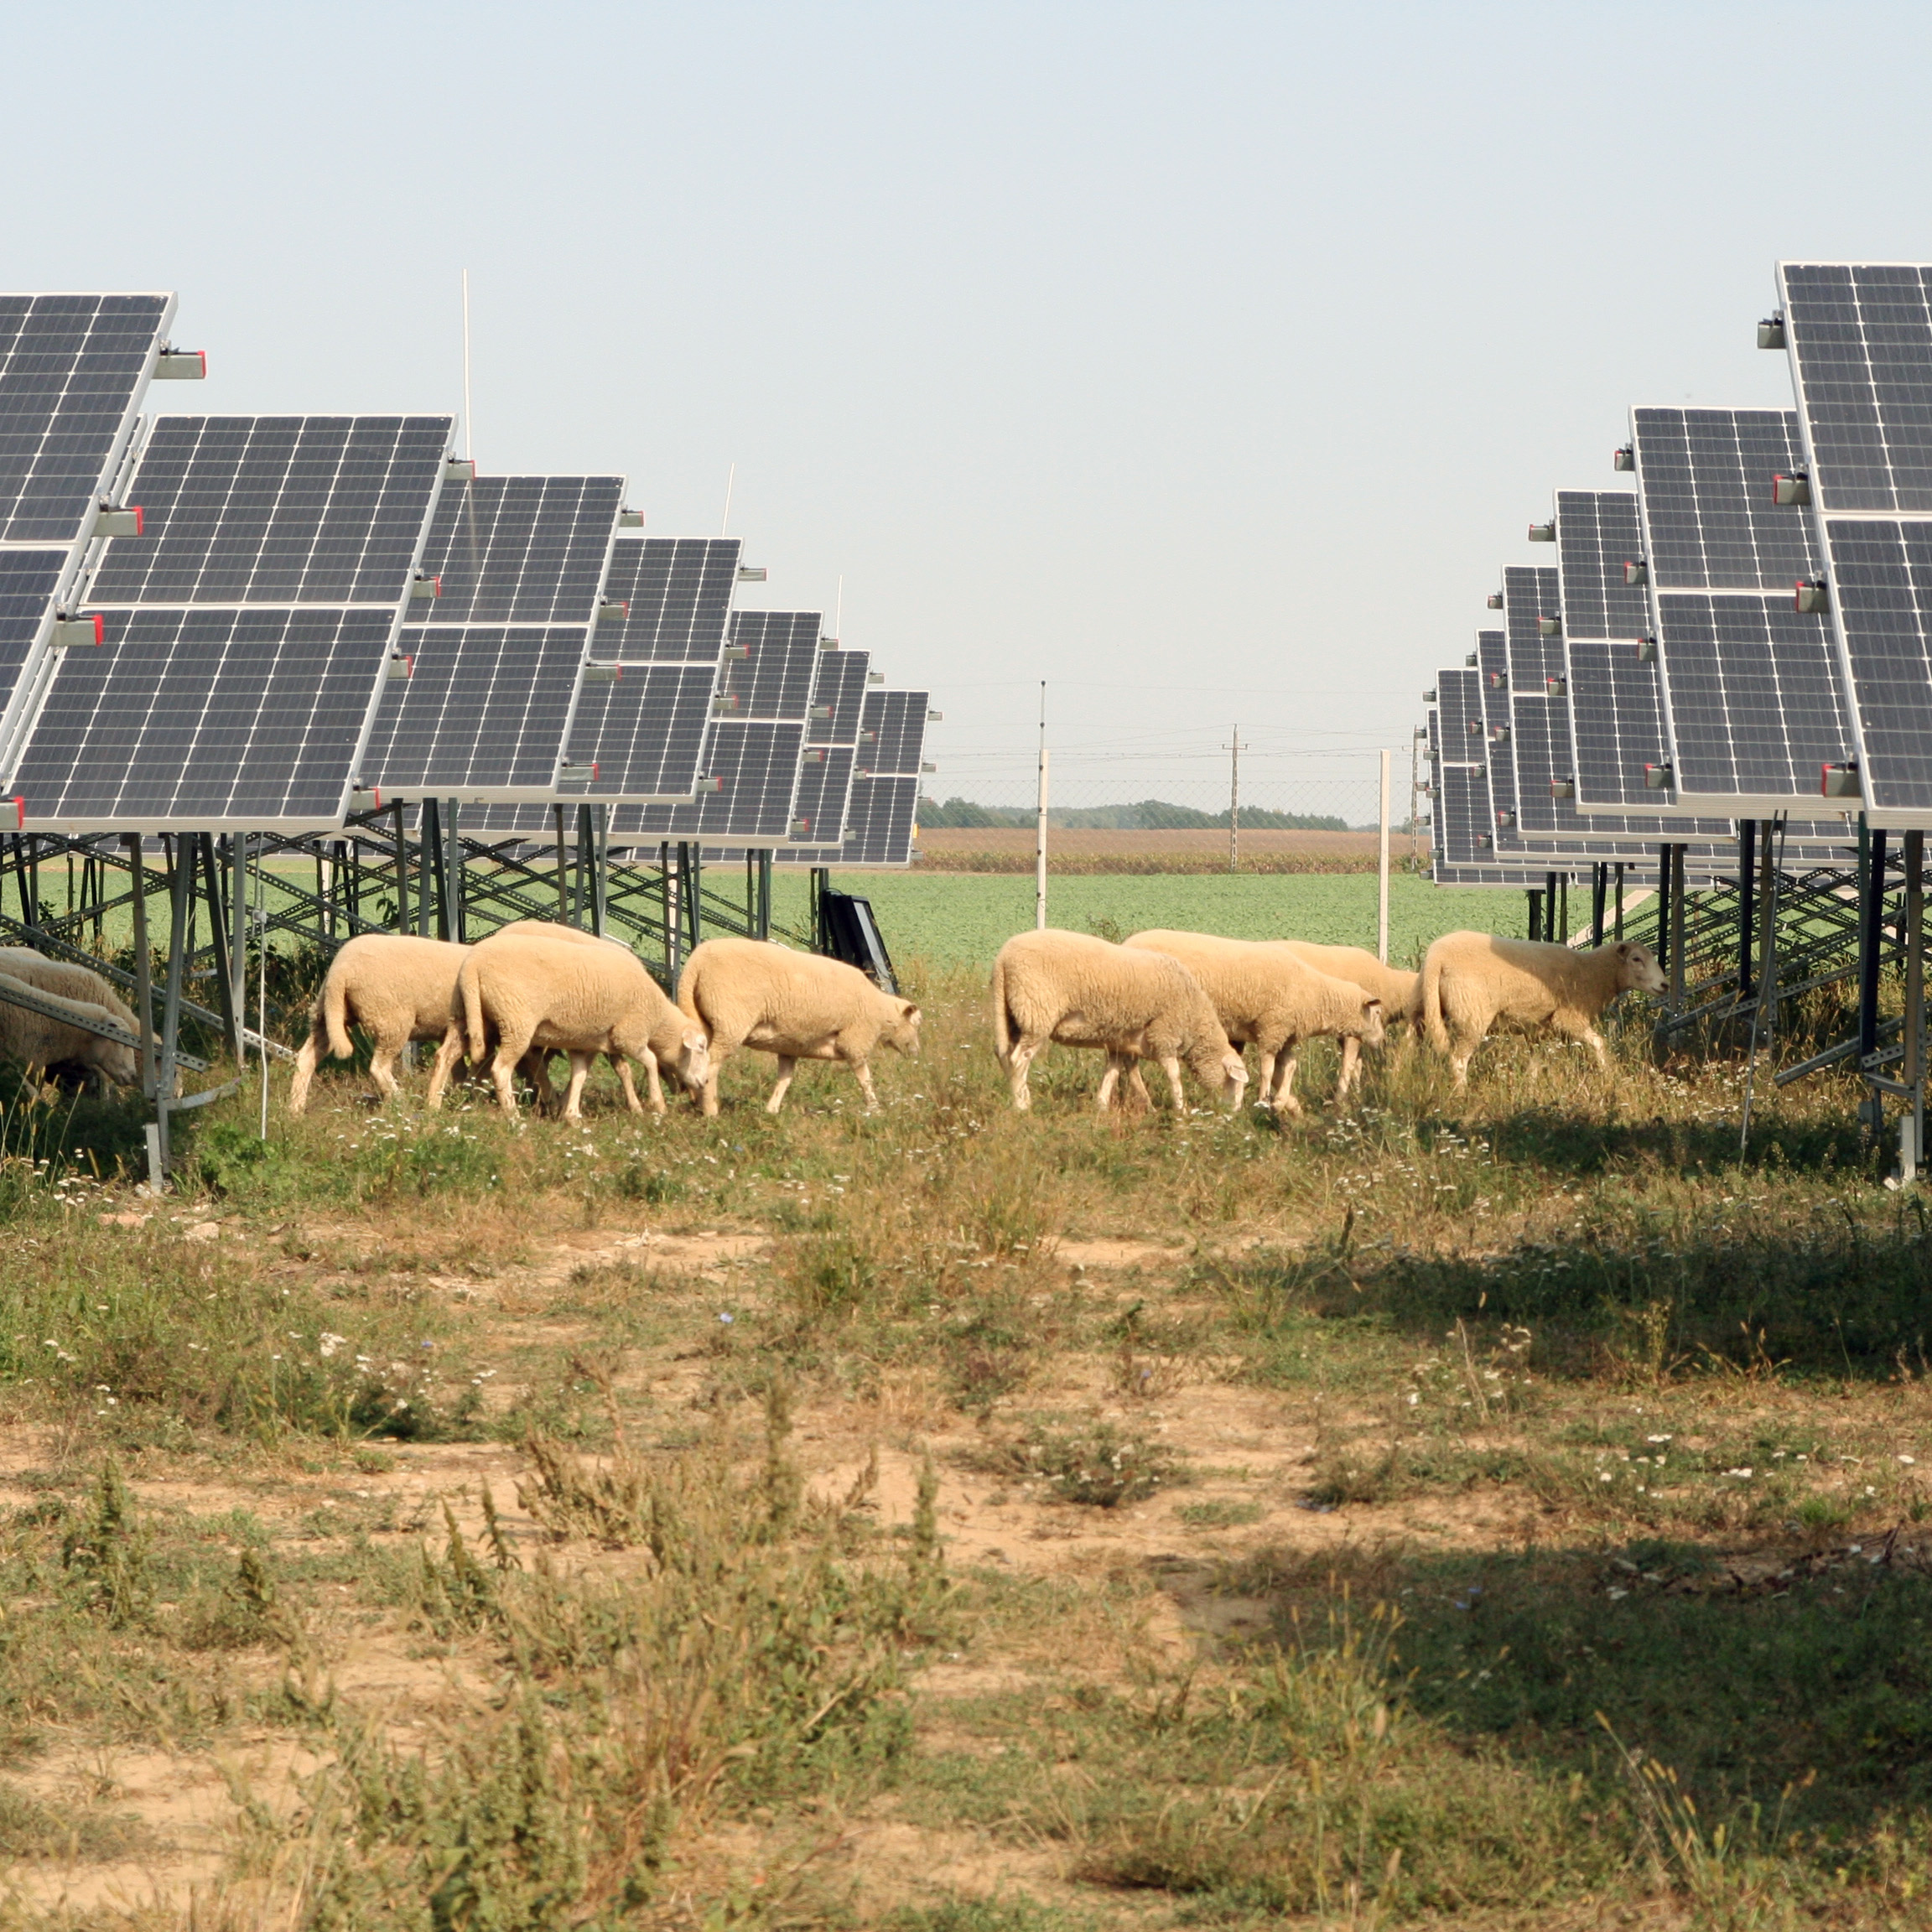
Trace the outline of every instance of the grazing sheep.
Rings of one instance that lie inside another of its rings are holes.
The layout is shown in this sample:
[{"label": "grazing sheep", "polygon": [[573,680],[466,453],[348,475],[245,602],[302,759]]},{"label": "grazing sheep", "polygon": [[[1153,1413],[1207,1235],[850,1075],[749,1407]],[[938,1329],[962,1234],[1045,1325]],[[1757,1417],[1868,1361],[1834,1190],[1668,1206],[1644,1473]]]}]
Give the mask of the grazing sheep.
[{"label": "grazing sheep", "polygon": [[366,933],[351,937],[337,952],[313,1007],[310,1033],[298,1053],[288,1104],[290,1114],[303,1114],[318,1061],[327,1055],[347,1058],[354,1053],[348,1028],[359,1023],[375,1038],[369,1072],[383,1099],[394,1099],[400,1090],[392,1071],[396,1057],[412,1041],[444,1039],[449,1028],[456,978],[470,948],[460,944],[412,936]]},{"label": "grazing sheep", "polygon": [[[582,945],[610,947],[629,957],[634,957],[630,948],[615,937],[589,932],[579,927],[551,922],[529,919],[509,922],[488,936],[492,940],[509,936],[539,936]],[[532,1047],[519,1067],[535,1088],[540,1112],[554,1111],[555,1094],[549,1078],[548,1061],[554,1048]],[[676,1068],[682,1051],[677,1027],[653,1036],[652,1045],[660,1066]],[[630,1110],[641,1111],[627,1057],[615,1051],[606,1055],[620,1081]],[[662,1112],[661,1091],[653,1080],[652,1089],[657,1110]]]},{"label": "grazing sheep", "polygon": [[[1357,984],[1320,972],[1279,942],[1250,942],[1156,928],[1132,936],[1124,943],[1176,958],[1193,975],[1211,1000],[1233,1046],[1256,1045],[1259,1058],[1258,1104],[1298,1114],[1302,1109],[1291,1091],[1299,1044],[1306,1038],[1327,1033],[1352,1042],[1379,1045],[1384,1035],[1380,1000]],[[1346,1083],[1338,1085],[1337,1098],[1346,1097]]]},{"label": "grazing sheep", "polygon": [[138,1034],[135,1015],[106,977],[80,963],[54,958],[28,948],[0,948],[0,973],[32,987],[71,1000],[106,1008],[127,1031]]},{"label": "grazing sheep", "polygon": [[911,1058],[918,1053],[921,1010],[912,1002],[883,991],[860,970],[842,962],[797,952],[770,942],[720,937],[705,942],[693,951],[678,982],[678,1005],[688,1018],[706,1028],[710,1038],[709,1067],[701,1104],[707,1116],[719,1113],[719,1073],[724,1061],[742,1047],[773,1053],[778,1059],[778,1078],[766,1110],[779,1113],[799,1059],[838,1061],[851,1067],[870,1111],[879,1104],[868,1062],[880,1044]]},{"label": "grazing sheep", "polygon": [[1137,1062],[1143,1057],[1155,1060],[1167,1075],[1175,1109],[1186,1111],[1179,1063],[1184,1059],[1197,1078],[1238,1109],[1248,1075],[1202,987],[1179,963],[1164,953],[1114,944],[1091,935],[1050,929],[1021,933],[1007,942],[995,961],[992,980],[992,1016],[996,1054],[1010,1080],[1015,1108],[1024,1111],[1031,1105],[1027,1070],[1048,1041],[1104,1050],[1109,1062],[1098,1093],[1098,1107],[1104,1112],[1122,1074],[1141,1097]]},{"label": "grazing sheep", "polygon": [[[21,1062],[35,1078],[57,1065],[73,1064],[122,1086],[134,1084],[139,1078],[139,1061],[135,1048],[5,1000],[0,1000],[0,1053]],[[0,988],[29,992],[80,1021],[125,1025],[121,1015],[101,1003],[70,1000],[11,975],[0,974]]]},{"label": "grazing sheep", "polygon": [[1416,1018],[1433,1048],[1451,1056],[1457,1089],[1466,1088],[1468,1062],[1497,1019],[1528,1031],[1545,1026],[1590,1046],[1601,1067],[1608,1067],[1607,1048],[1593,1022],[1624,990],[1663,991],[1666,982],[1652,953],[1641,945],[1626,941],[1580,953],[1560,944],[1520,941],[1465,930],[1442,936],[1431,944],[1425,958],[1417,997]]},{"label": "grazing sheep", "polygon": [[[1360,948],[1324,945],[1297,940],[1279,941],[1318,971],[1357,984],[1381,1001],[1384,1025],[1408,1020],[1415,1007],[1420,974],[1386,965],[1374,953]],[[1359,1079],[1360,1040],[1344,1035],[1342,1043],[1342,1064],[1334,1095],[1339,1104]]]},{"label": "grazing sheep", "polygon": [[[517,1115],[512,1072],[532,1049],[568,1052],[573,1067],[563,1118],[581,1119],[580,1098],[590,1067],[600,1053],[634,1058],[646,1067],[653,1109],[664,1111],[657,1068],[661,1050],[688,1087],[697,1088],[705,1078],[707,1044],[703,1031],[687,1023],[636,958],[621,946],[527,932],[494,936],[474,947],[462,963],[426,1104],[434,1107],[454,1061],[465,1054],[480,1063],[493,1031],[498,1042],[490,1067],[501,1107],[507,1116]],[[641,1112],[633,1086],[626,1081],[627,1104]]]}]

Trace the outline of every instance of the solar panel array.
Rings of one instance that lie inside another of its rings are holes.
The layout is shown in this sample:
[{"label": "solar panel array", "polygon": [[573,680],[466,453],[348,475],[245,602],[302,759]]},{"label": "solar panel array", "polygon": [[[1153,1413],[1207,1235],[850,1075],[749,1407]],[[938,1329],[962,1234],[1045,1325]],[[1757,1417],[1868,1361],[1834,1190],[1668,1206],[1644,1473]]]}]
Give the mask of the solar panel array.
[{"label": "solar panel array", "polygon": [[143,429],[136,413],[151,377],[204,374],[202,359],[168,346],[173,296],[0,295],[0,766],[25,828],[62,833],[331,830],[380,797],[458,800],[465,830],[551,841],[558,805],[597,804],[620,837],[784,844],[820,862],[908,863],[927,709],[923,695],[867,692],[867,654],[824,649],[816,613],[732,612],[742,569],[738,541],[633,537],[619,477],[482,477],[449,457],[449,417],[164,416]]},{"label": "solar panel array", "polygon": [[[1637,408],[1617,469],[1634,474],[1635,491],[1561,491],[1551,527],[1530,532],[1556,542],[1559,581],[1529,568],[1505,572],[1502,666],[1488,637],[1481,642],[1486,771],[1500,860],[1559,856],[1573,835],[1597,854],[1656,839],[1716,866],[1735,820],[1777,817],[1789,849],[1806,863],[1846,864],[1855,819],[1904,829],[1932,824],[1932,264],[1784,262],[1777,269],[1780,310],[1759,339],[1788,351],[1796,410]],[[1467,870],[1476,787],[1454,773],[1457,698],[1433,719],[1441,877]],[[1499,726],[1498,669],[1509,694],[1506,730]]]}]

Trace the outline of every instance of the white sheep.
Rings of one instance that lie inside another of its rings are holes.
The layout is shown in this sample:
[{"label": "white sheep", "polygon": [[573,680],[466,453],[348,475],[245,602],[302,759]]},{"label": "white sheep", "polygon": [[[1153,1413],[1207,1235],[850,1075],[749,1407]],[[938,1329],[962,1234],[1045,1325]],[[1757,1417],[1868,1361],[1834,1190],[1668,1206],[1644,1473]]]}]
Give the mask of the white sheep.
[{"label": "white sheep", "polygon": [[[613,948],[626,957],[636,957],[622,940],[558,922],[527,919],[507,922],[488,936],[491,940],[509,936],[539,936],[582,945]],[[532,1082],[540,1112],[554,1111],[555,1098],[548,1068],[553,1048],[532,1047],[518,1068]],[[630,1111],[641,1111],[628,1058],[620,1051],[605,1055],[619,1078]],[[660,1069],[669,1067],[675,1072],[680,1062],[680,1044],[674,1034],[653,1038],[653,1052]],[[649,1076],[655,1109],[662,1112],[662,1093],[654,1073]]]},{"label": "white sheep", "polygon": [[[489,1064],[500,1104],[507,1116],[517,1115],[512,1072],[529,1052],[563,1051],[570,1057],[572,1072],[563,1118],[580,1119],[580,1097],[590,1067],[599,1053],[635,1059],[646,1067],[653,1109],[664,1111],[657,1067],[661,1057],[673,1067],[687,1086],[696,1089],[705,1078],[707,1042],[703,1030],[690,1025],[628,949],[572,932],[569,937],[536,932],[497,933],[471,948],[459,972],[448,1025],[425,1104],[436,1106],[454,1062],[465,1055],[480,1063],[493,1032],[498,1043]],[[633,1111],[641,1111],[631,1082],[626,1081],[626,1100]]]},{"label": "white sheep", "polygon": [[351,937],[338,950],[312,1009],[310,1033],[299,1051],[288,1101],[290,1114],[304,1113],[317,1062],[326,1055],[352,1057],[349,1026],[359,1024],[373,1036],[370,1074],[383,1099],[394,1099],[400,1090],[392,1071],[396,1058],[412,1041],[443,1041],[448,1031],[458,973],[470,949],[460,944],[408,935],[366,933]]},{"label": "white sheep", "polygon": [[878,1105],[869,1060],[881,1044],[911,1058],[917,1055],[922,1012],[914,1002],[883,991],[860,970],[843,962],[795,951],[771,942],[726,937],[706,941],[693,951],[679,979],[678,1005],[689,1020],[705,1027],[710,1040],[709,1072],[701,1104],[707,1116],[719,1112],[719,1073],[723,1062],[742,1047],[772,1053],[778,1060],[778,1078],[766,1104],[768,1113],[779,1113],[799,1059],[835,1061],[851,1067],[870,1110]]},{"label": "white sheep", "polygon": [[1465,1088],[1469,1061],[1497,1019],[1527,1031],[1545,1027],[1590,1046],[1601,1067],[1608,1068],[1607,1051],[1594,1021],[1627,989],[1661,992],[1667,983],[1649,949],[1628,941],[1579,953],[1561,944],[1514,940],[1469,930],[1444,935],[1431,944],[1425,958],[1417,995],[1416,1021],[1434,1049],[1451,1056],[1457,1089]]},{"label": "white sheep", "polygon": [[1248,1076],[1240,1056],[1231,1045],[1208,995],[1183,966],[1166,954],[1117,945],[1091,935],[1050,929],[1023,932],[1005,943],[995,961],[992,978],[992,1020],[996,1054],[1009,1078],[1015,1107],[1024,1111],[1031,1105],[1028,1074],[1031,1062],[1049,1041],[1106,1051],[1109,1062],[1098,1092],[1098,1107],[1104,1113],[1121,1075],[1128,1076],[1129,1091],[1144,1094],[1136,1065],[1140,1057],[1154,1060],[1166,1074],[1176,1111],[1186,1111],[1179,1066],[1184,1059],[1196,1077],[1238,1109]]},{"label": "white sheep", "polygon": [[105,976],[77,963],[52,958],[29,948],[0,948],[0,973],[29,985],[71,1000],[106,1008],[129,1032],[139,1033],[134,1013]]},{"label": "white sheep", "polygon": [[1326,1034],[1375,1046],[1384,1037],[1381,1001],[1358,985],[1317,970],[1282,943],[1247,941],[1155,928],[1133,936],[1124,943],[1176,958],[1189,971],[1210,998],[1232,1046],[1256,1045],[1259,1058],[1259,1104],[1298,1114],[1302,1109],[1291,1091],[1300,1042]]},{"label": "white sheep", "polygon": [[[1318,971],[1358,984],[1381,1001],[1384,1025],[1408,1020],[1415,1006],[1420,974],[1388,965],[1366,948],[1323,944],[1296,940],[1279,941]],[[1338,1104],[1344,1099],[1359,1078],[1360,1039],[1344,1035],[1342,1042],[1342,1062],[1334,1096]]]},{"label": "white sheep", "polygon": [[[55,1065],[72,1064],[120,1085],[133,1084],[139,1078],[139,1061],[135,1047],[0,999],[0,1053],[20,1062],[37,1079]],[[30,993],[41,1002],[58,1008],[77,1021],[125,1024],[120,1015],[101,1003],[70,1000],[10,975],[0,974],[0,991],[13,989]]]}]

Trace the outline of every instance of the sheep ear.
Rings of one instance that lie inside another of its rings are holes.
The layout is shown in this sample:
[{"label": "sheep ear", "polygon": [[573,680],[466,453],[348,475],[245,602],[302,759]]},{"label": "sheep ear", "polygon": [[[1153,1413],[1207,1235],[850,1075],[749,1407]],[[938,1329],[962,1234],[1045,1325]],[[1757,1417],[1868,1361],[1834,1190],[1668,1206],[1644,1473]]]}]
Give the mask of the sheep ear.
[{"label": "sheep ear", "polygon": [[922,1018],[921,1010],[917,1005],[910,1001],[901,1001],[902,1017],[911,1023],[918,1024]]}]

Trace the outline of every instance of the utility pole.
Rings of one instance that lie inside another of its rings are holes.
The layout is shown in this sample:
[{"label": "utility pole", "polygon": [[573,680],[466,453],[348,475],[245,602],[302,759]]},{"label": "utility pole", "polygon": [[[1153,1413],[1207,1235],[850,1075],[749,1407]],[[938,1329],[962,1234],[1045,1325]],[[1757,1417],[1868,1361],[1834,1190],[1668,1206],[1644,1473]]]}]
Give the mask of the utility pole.
[{"label": "utility pole", "polygon": [[1046,740],[1046,683],[1041,681],[1036,871],[1036,929],[1044,930],[1046,926],[1048,752]]},{"label": "utility pole", "polygon": [[1230,750],[1231,756],[1229,827],[1230,834],[1228,870],[1231,874],[1239,870],[1239,756],[1241,746],[1238,724],[1233,729],[1231,742],[1222,748]]},{"label": "utility pole", "polygon": [[1389,823],[1390,752],[1384,749],[1379,754],[1379,772],[1378,958],[1384,966],[1388,963],[1389,943]]}]

